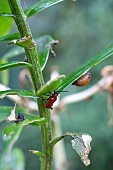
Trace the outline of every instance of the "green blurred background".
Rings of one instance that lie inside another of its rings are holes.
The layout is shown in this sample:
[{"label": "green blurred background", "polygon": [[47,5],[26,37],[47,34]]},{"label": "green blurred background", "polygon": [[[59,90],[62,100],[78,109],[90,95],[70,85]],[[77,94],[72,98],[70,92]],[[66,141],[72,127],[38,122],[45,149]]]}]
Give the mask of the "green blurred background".
[{"label": "green blurred background", "polygon": [[[59,69],[60,74],[68,74],[83,64],[89,59],[95,55],[106,47],[113,43],[113,21],[112,17],[113,13],[113,0],[80,0],[76,1],[67,0],[50,8],[32,17],[28,20],[34,37],[37,37],[45,34],[49,34],[55,39],[59,39],[59,44],[54,48],[57,55],[55,58],[50,57],[46,67],[43,72],[44,74],[45,81],[48,81],[50,77],[50,71],[52,66],[57,65]],[[89,133],[93,137],[93,141],[91,142],[92,150],[90,154],[91,161],[91,165],[86,168],[89,170],[107,170],[105,169],[113,170],[113,164],[112,166],[113,156],[113,127],[108,125],[109,118],[107,106],[107,93],[100,92],[94,96],[91,100],[87,101],[83,101],[78,103],[71,104],[67,106],[65,111],[60,113],[59,114],[61,121],[62,129],[63,133],[68,132],[82,132]],[[25,169],[28,170],[34,169],[35,170],[39,169],[40,163],[38,157],[29,153],[28,149],[34,149],[41,150],[41,143],[40,128],[30,127],[25,127],[23,132],[20,138],[16,144],[16,147],[20,147],[25,155],[25,159],[26,165]],[[86,169],[76,153],[72,148],[68,138],[64,140],[67,157],[70,170],[82,170]],[[92,76],[91,84],[86,87],[80,88],[70,86],[65,90],[69,90],[69,94],[74,93],[88,88],[97,82],[101,77],[100,73],[101,69],[105,66],[113,63],[112,56],[99,65],[95,67],[91,70]],[[21,69],[17,68],[15,69],[10,69],[10,77],[9,86],[12,88],[20,88],[18,77],[19,73]],[[10,50],[11,46],[7,46],[7,43],[0,43],[1,47],[0,54],[1,58],[6,51]],[[22,6],[25,8],[34,3],[38,1],[34,0],[22,0]],[[6,105],[13,106],[13,102],[12,102],[7,99],[2,99],[4,100],[0,100],[0,105]],[[4,143],[1,136],[0,139],[0,153],[3,149]],[[25,60],[23,55],[13,58],[16,60]],[[0,132],[2,134],[3,127],[5,126],[5,123],[1,123],[0,126],[1,131]],[[17,30],[15,24],[10,32],[12,33]],[[61,97],[62,97],[67,94],[62,94]],[[12,59],[8,60],[11,61]]]}]

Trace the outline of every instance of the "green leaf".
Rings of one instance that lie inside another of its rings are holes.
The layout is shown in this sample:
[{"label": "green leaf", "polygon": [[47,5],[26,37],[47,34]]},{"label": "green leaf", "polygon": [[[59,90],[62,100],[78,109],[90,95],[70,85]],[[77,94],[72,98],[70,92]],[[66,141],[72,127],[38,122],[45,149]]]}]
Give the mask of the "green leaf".
[{"label": "green leaf", "polygon": [[45,157],[45,154],[37,150],[30,150],[29,149],[30,153],[35,154],[40,157]]},{"label": "green leaf", "polygon": [[27,90],[23,90],[17,89],[15,90],[10,90],[0,91],[0,98],[3,98],[7,95],[19,95],[20,97],[24,97],[35,98],[39,98],[36,96],[35,95],[33,92]]},{"label": "green leaf", "polygon": [[13,122],[11,123],[6,127],[5,128],[3,132],[3,139],[7,141],[8,140],[10,140],[12,136],[15,132],[15,131],[19,126],[34,125],[35,123],[35,126],[39,126],[41,124],[45,122],[45,118],[39,118],[38,116],[30,114],[24,113],[23,112],[25,119],[26,120],[24,120],[20,123]]},{"label": "green leaf", "polygon": [[20,124],[19,123],[17,127],[15,123],[14,132],[12,136],[9,140],[6,141],[5,147],[3,151],[2,156],[0,159],[0,165],[4,166],[5,163],[9,164],[10,167],[10,160],[12,160],[12,150],[14,145],[19,138],[24,126],[23,126]]},{"label": "green leaf", "polygon": [[13,14],[4,12],[0,12],[0,16],[9,17],[14,17],[14,15]]},{"label": "green leaf", "polygon": [[15,39],[19,39],[20,38],[20,34],[18,33],[13,33],[15,34],[10,34],[5,36],[1,36],[0,39],[0,41],[11,41]]},{"label": "green leaf", "polygon": [[25,126],[26,125],[33,125],[38,126],[43,123],[45,123],[45,118],[41,118],[36,115],[30,114],[26,114],[25,112],[24,117],[25,115],[25,119],[21,124]]},{"label": "green leaf", "polygon": [[[0,158],[0,167],[2,167],[3,168],[5,164],[8,165],[6,164],[10,165],[7,167],[11,167],[11,169],[13,164],[14,166],[13,158],[12,160],[13,156],[15,156],[19,158],[19,154],[21,156],[20,154],[16,152],[16,155],[13,155],[13,151],[15,150],[12,150],[14,145],[19,138],[24,126],[28,124],[29,124],[33,125],[31,124],[35,123],[37,127],[38,126],[46,121],[45,120],[44,118],[39,118],[39,117],[35,115],[29,114],[24,113],[25,119],[24,121],[20,123],[16,123],[14,122],[10,123],[10,125],[5,128],[3,133],[3,137],[6,141],[5,149],[4,149],[3,153]],[[20,164],[17,166],[22,168],[19,169],[23,169],[22,163],[21,166],[19,166]],[[5,107],[4,110],[6,110]],[[15,166],[16,168],[18,167],[16,166]]]},{"label": "green leaf", "polygon": [[113,45],[110,46],[101,52],[90,60],[88,61],[82,66],[70,74],[63,80],[62,85],[61,83],[57,90],[60,91],[61,91],[76,80],[86,73],[86,72],[101,62],[113,54]]},{"label": "green leaf", "polygon": [[14,133],[13,133],[11,138],[10,139],[6,141],[5,147],[3,151],[2,156],[0,158],[0,166],[2,166],[2,168],[5,164],[5,163],[9,165],[10,167],[10,160],[12,160],[12,150],[14,145],[19,138],[21,133],[24,126],[18,124],[18,126],[16,126],[16,123],[13,130],[14,130]]},{"label": "green leaf", "polygon": [[[27,109],[25,108],[21,108],[17,107],[16,110],[16,118],[18,115],[17,113],[21,113],[24,114],[25,120],[20,123],[22,126],[28,125],[29,124],[38,126],[46,121],[44,120],[46,119],[38,117],[37,115],[29,114]],[[12,107],[1,106],[0,109],[0,122],[4,121],[8,120],[7,119],[10,115],[10,113],[12,109]],[[15,128],[12,126],[15,126],[15,123],[17,127],[18,125],[18,123],[12,122],[11,125],[7,126],[4,130],[3,137],[5,134],[6,139],[9,139],[11,133],[12,135],[13,133]]]},{"label": "green leaf", "polygon": [[[5,70],[1,72],[1,83],[7,86],[8,86],[9,80],[9,70]],[[1,65],[3,61],[4,64],[4,62],[7,63],[8,62],[7,59],[5,59],[3,60],[0,61]]]},{"label": "green leaf", "polygon": [[[12,137],[8,140],[6,142],[6,146],[4,150],[4,154],[8,155],[9,154],[10,154],[13,147],[15,143],[19,138],[24,126],[23,126],[20,124],[16,125],[18,124],[15,124]],[[5,134],[4,135],[5,137]]]},{"label": "green leaf", "polygon": [[37,48],[39,56],[39,58],[41,69],[42,71],[44,69],[48,60],[51,47],[51,45],[49,45],[53,40],[51,36],[47,35],[46,35],[44,36],[43,36],[39,38],[36,40]]},{"label": "green leaf", "polygon": [[[0,36],[6,35],[9,31],[13,23],[13,19],[9,17],[0,16]],[[2,0],[4,1],[1,0],[0,3],[0,11],[4,13],[10,13],[10,8],[7,0]]]},{"label": "green leaf", "polygon": [[29,68],[33,67],[32,66],[32,65],[26,62],[21,62],[15,61],[13,62],[9,62],[4,64],[0,64],[0,71],[1,71],[11,68],[21,66],[25,66]]},{"label": "green leaf", "polygon": [[[35,40],[37,45],[37,47],[39,58],[40,63],[41,67],[42,71],[43,70],[48,60],[49,55],[51,47],[50,44],[53,40],[53,38],[51,36],[47,35],[40,37]],[[10,50],[10,51],[3,55],[2,60],[4,59],[8,59],[19,55],[24,53],[24,49],[19,47],[15,47]]]},{"label": "green leaf", "polygon": [[11,139],[12,136],[14,132],[15,128],[17,128],[16,124],[14,123],[12,124],[8,125],[10,126],[5,127],[4,131],[3,132],[3,139],[7,141],[7,140]]},{"label": "green leaf", "polygon": [[5,70],[1,72],[1,83],[2,83],[7,86],[8,86],[9,80],[9,71],[7,70]]},{"label": "green leaf", "polygon": [[61,75],[56,78],[56,79],[48,81],[48,82],[41,87],[42,88],[38,90],[37,95],[37,96],[41,97],[39,96],[43,97],[44,95],[44,98],[49,98],[45,95],[50,95],[49,91],[52,92],[58,88],[62,82],[62,78],[66,77],[64,76],[66,75]]},{"label": "green leaf", "polygon": [[27,17],[30,17],[43,10],[51,6],[63,1],[64,0],[42,0],[33,5],[29,7],[24,11]]},{"label": "green leaf", "polygon": [[[8,116],[9,116],[12,109],[12,107],[6,106],[0,106],[0,122],[7,120]],[[17,107],[16,110],[17,113],[27,113],[28,111],[29,110],[25,108],[21,108]]]}]

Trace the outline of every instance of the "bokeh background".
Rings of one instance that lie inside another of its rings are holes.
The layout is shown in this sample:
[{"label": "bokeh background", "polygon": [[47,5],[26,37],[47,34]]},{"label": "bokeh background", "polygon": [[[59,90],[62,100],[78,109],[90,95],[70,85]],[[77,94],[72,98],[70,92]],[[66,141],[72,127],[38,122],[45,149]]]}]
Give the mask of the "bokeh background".
[{"label": "bokeh background", "polygon": [[[65,1],[45,10],[45,11],[39,13],[39,14],[32,17],[28,20],[33,36],[36,37],[41,36],[47,34],[51,35],[53,38],[59,40],[59,43],[54,49],[56,53],[56,57],[54,58],[50,56],[46,67],[43,72],[44,74],[45,81],[48,81],[50,78],[50,71],[52,66],[57,65],[59,69],[60,74],[69,74],[88,60],[106,47],[113,43],[113,0],[105,1],[107,0],[80,0],[76,1],[66,0]],[[100,92],[88,101],[84,101],[77,103],[71,104],[67,106],[64,112],[59,113],[63,133],[70,132],[82,132],[89,133],[93,137],[93,141],[91,142],[92,150],[90,154],[91,165],[87,167],[88,170],[107,170],[105,169],[113,170],[113,126],[108,125],[109,117],[107,105],[107,100],[108,94],[104,92]],[[37,156],[30,154],[28,150],[33,149],[41,150],[41,143],[40,128],[30,127],[25,127],[21,136],[15,146],[21,148],[25,156],[25,160],[26,164],[25,169],[28,170],[35,169],[40,169],[40,162]],[[68,162],[69,168],[71,170],[85,170],[86,168],[81,161],[79,157],[75,151],[71,148],[70,140],[66,139],[64,141]],[[86,89],[95,84],[101,77],[100,73],[101,69],[105,66],[113,63],[113,58],[112,56],[91,70],[92,75],[92,79],[90,84],[86,87],[79,88],[77,87],[70,86],[65,90],[69,90],[70,94]],[[9,87],[14,88],[20,88],[18,77],[21,68],[14,69],[10,69],[9,74],[10,81],[9,82]],[[0,57],[13,47],[7,45],[7,43],[0,43]],[[0,152],[3,152],[4,142],[2,139],[2,131],[6,123],[4,122],[0,124]],[[37,2],[36,0],[23,0],[21,1],[23,8],[25,8]],[[0,100],[0,105],[4,105],[13,106],[13,102],[9,101],[8,99]],[[21,55],[13,59],[16,60],[23,60],[24,56]],[[10,32],[12,33],[17,30],[14,24]],[[61,98],[66,94],[62,93]]]}]

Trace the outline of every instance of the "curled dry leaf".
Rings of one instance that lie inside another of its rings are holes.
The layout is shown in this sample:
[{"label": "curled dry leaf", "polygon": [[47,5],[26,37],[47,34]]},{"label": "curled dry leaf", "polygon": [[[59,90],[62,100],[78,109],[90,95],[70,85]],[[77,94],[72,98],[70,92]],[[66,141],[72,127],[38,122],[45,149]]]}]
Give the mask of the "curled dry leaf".
[{"label": "curled dry leaf", "polygon": [[78,153],[81,158],[81,159],[85,165],[86,166],[88,166],[90,163],[90,161],[88,157],[90,150],[91,150],[90,143],[92,141],[92,137],[88,134],[86,134],[82,135],[84,134],[80,135],[72,136],[73,138],[71,141],[73,149],[75,149],[77,153]]}]

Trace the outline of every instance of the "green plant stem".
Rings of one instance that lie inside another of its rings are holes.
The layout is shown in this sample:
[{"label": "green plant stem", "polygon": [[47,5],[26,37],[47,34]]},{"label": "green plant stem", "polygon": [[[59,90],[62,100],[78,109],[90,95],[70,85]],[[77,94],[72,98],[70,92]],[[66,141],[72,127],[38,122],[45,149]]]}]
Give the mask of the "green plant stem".
[{"label": "green plant stem", "polygon": [[[38,90],[44,83],[43,76],[41,71],[41,67],[40,67],[38,55],[36,45],[33,39],[32,40],[32,35],[28,24],[26,18],[26,17],[18,0],[8,0],[13,16],[14,14],[14,19],[18,29],[21,36],[21,38],[26,37],[30,37],[27,41],[28,49],[26,46],[25,51],[25,53],[29,63],[32,64],[32,69],[30,69],[30,72],[32,79],[35,91],[36,94]],[[44,102],[40,97],[37,101],[39,110],[40,117],[44,117],[46,121],[46,123],[41,126],[42,142],[42,151],[46,156],[42,158],[41,159],[41,170],[51,170],[52,168],[52,163],[51,156],[50,152],[48,148],[49,143],[51,140],[51,123],[50,110],[44,108]],[[37,139],[38,140],[39,140],[38,136]]]}]

